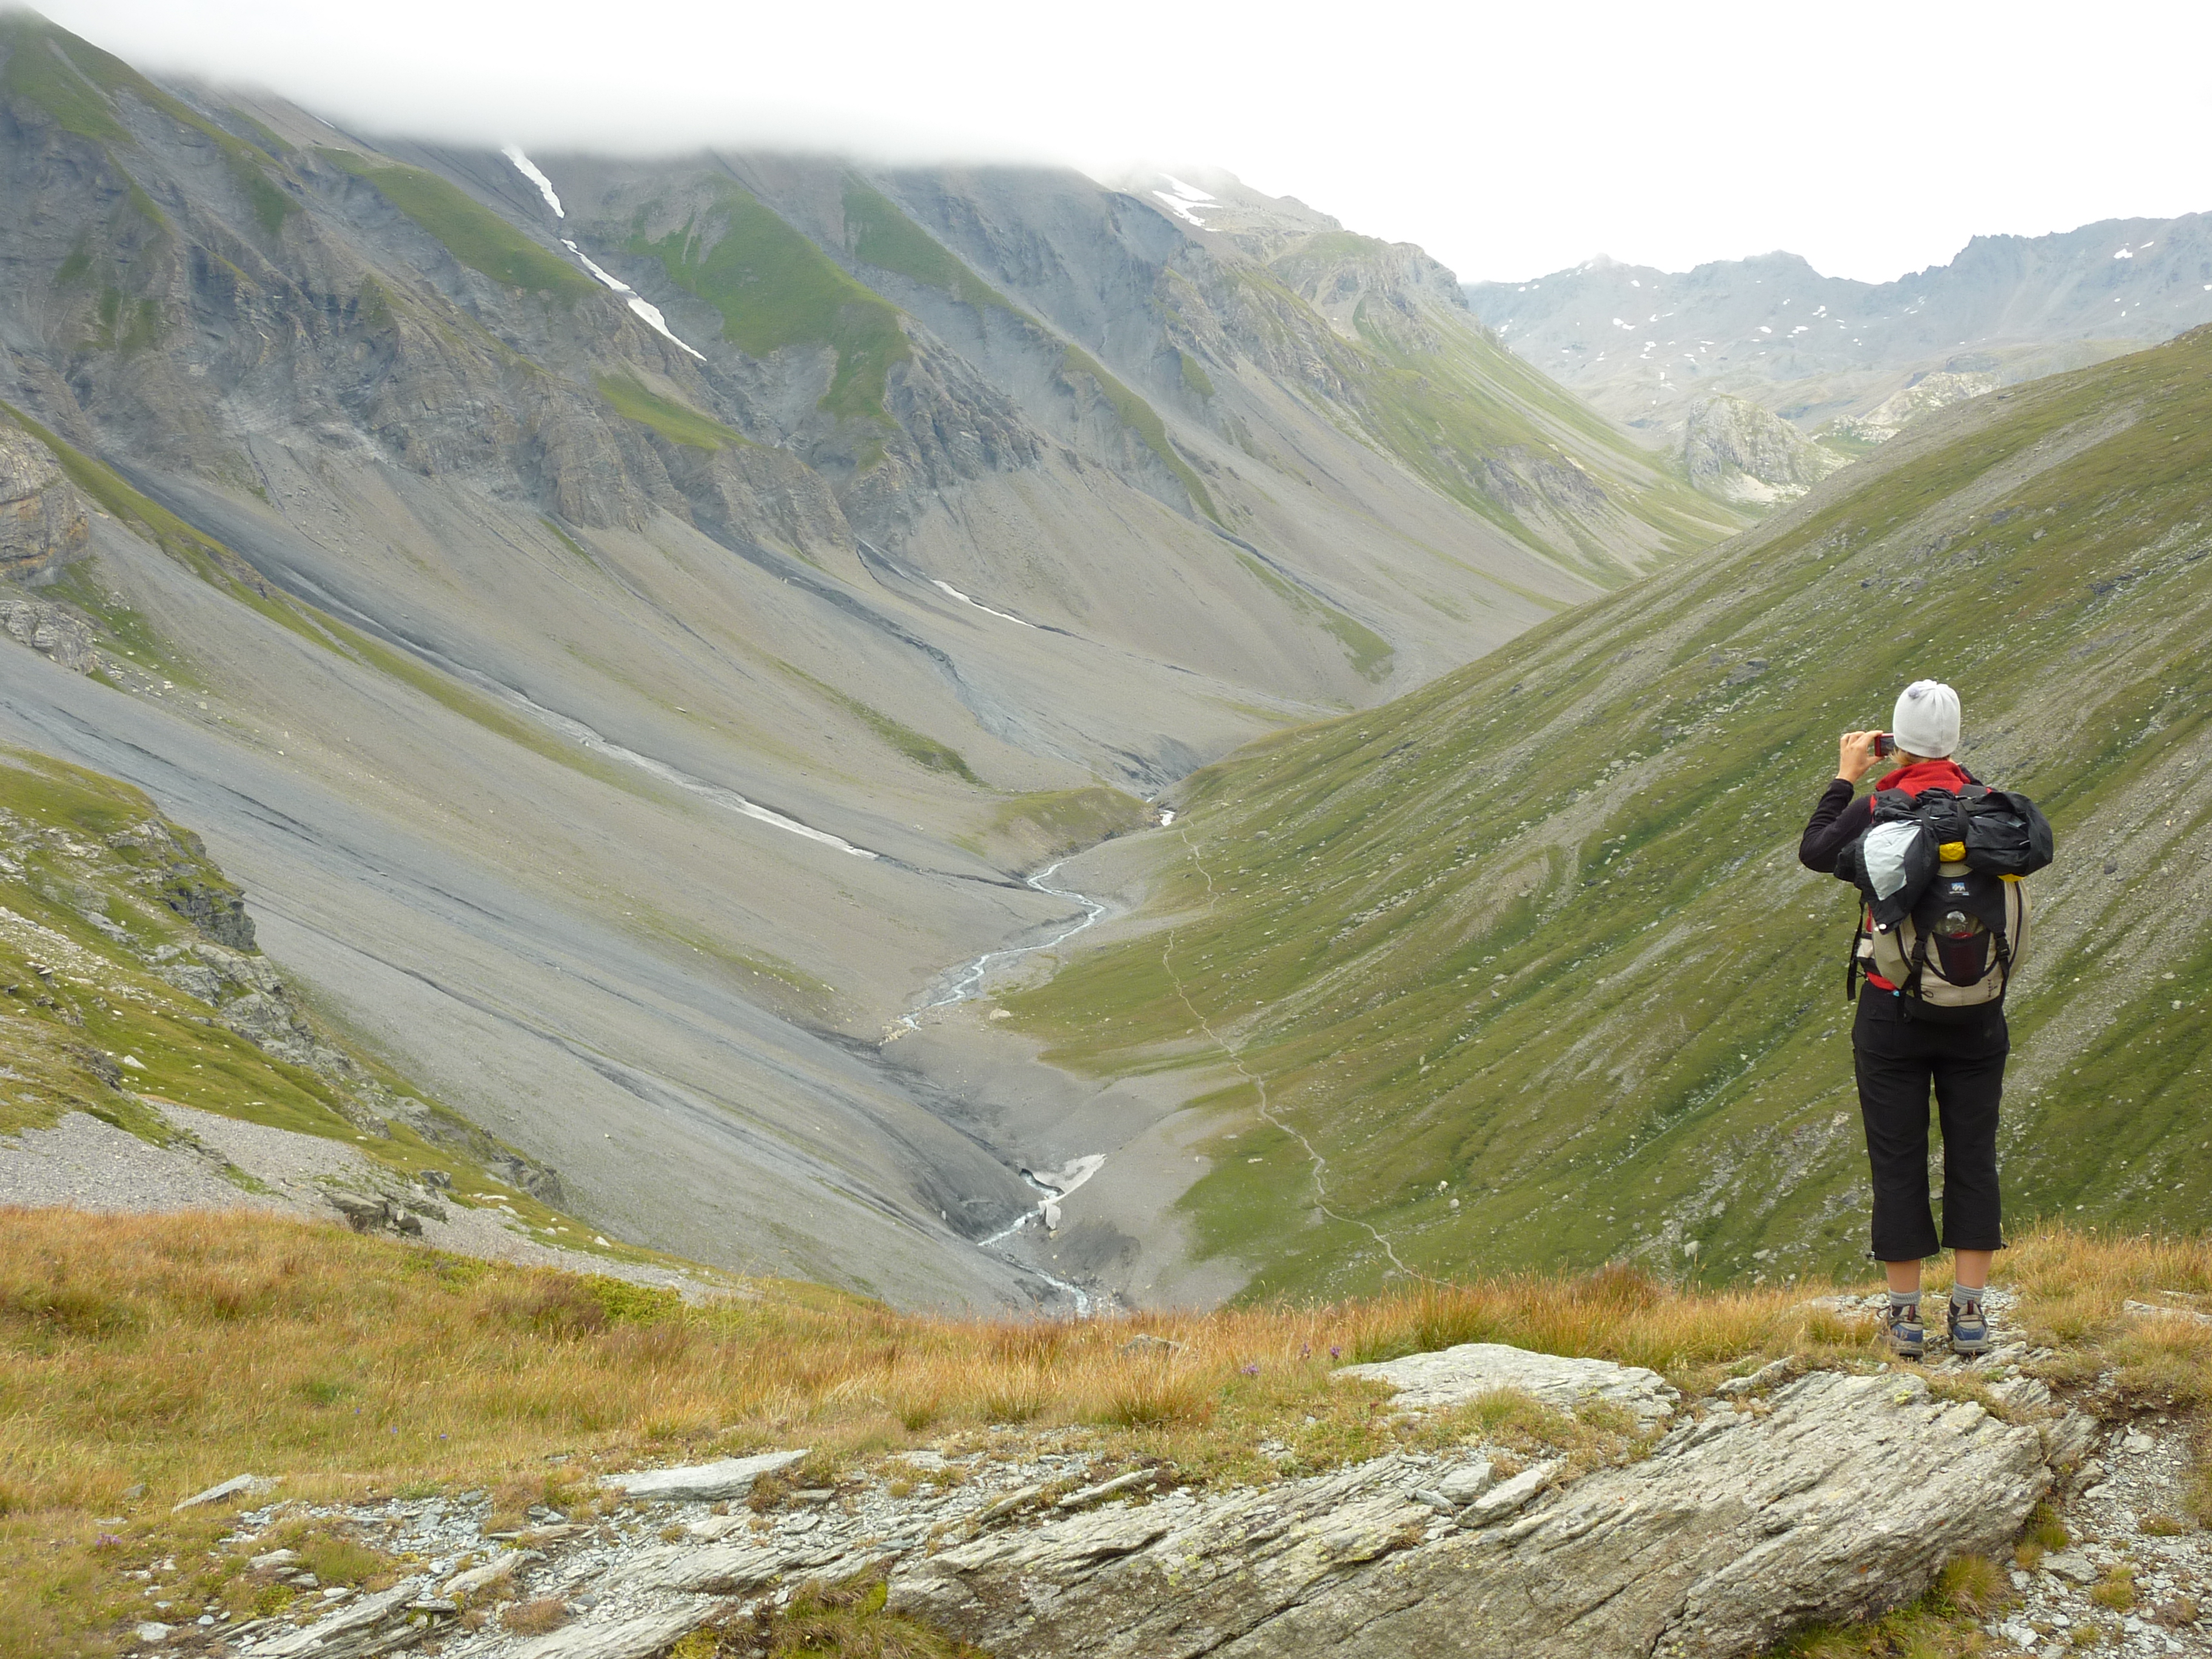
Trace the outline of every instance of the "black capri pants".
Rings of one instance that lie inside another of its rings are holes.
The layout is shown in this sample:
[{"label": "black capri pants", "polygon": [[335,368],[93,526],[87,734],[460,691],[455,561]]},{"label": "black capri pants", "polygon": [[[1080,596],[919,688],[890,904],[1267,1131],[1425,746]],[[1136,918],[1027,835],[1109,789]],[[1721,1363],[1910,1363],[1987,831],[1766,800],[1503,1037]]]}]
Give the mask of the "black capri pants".
[{"label": "black capri pants", "polygon": [[[2008,1029],[2001,1010],[1954,1024],[1906,1018],[1897,997],[1869,986],[1862,989],[1853,1033],[1856,1072],[1872,1177],[1872,1257],[1883,1262],[1916,1261],[1943,1249],[1993,1250],[2003,1249],[1996,1140],[2004,1069],[2009,1049]],[[1928,1199],[1928,1141],[1931,1085],[1941,1126],[1943,1148],[1942,1230],[1940,1240]]]}]

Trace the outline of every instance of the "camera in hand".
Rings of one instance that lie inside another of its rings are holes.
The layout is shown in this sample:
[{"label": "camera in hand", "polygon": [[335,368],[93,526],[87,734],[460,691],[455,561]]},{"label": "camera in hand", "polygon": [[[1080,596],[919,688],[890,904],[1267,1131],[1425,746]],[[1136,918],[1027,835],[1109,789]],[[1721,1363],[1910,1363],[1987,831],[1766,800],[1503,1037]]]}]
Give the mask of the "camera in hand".
[{"label": "camera in hand", "polygon": [[1896,754],[1898,746],[1893,734],[1887,732],[1877,732],[1874,738],[1874,754],[1878,758],[1887,758]]}]

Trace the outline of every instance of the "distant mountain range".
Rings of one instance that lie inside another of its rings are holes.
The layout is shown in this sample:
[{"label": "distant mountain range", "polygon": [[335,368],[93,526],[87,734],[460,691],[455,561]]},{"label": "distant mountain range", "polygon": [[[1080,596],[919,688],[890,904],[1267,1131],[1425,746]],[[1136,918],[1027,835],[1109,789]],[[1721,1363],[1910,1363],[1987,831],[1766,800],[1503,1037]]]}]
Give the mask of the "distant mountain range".
[{"label": "distant mountain range", "polygon": [[1866,416],[1894,394],[1935,373],[1987,376],[1986,384],[2012,383],[2136,349],[2212,319],[2212,214],[2168,219],[2109,220],[2045,237],[1977,236],[1949,263],[1881,284],[1824,276],[1789,252],[1703,264],[1681,274],[1601,258],[1525,283],[1470,283],[1465,292],[1478,317],[1519,356],[1620,421],[1657,435],[1678,426],[1697,398],[1723,392],[1758,404],[1810,433],[1841,418]]}]

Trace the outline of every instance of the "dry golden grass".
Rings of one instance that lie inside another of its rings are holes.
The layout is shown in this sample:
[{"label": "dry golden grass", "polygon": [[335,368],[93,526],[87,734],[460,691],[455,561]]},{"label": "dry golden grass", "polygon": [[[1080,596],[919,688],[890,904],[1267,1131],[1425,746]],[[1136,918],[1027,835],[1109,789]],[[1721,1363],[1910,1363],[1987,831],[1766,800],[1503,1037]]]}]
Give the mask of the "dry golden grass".
[{"label": "dry golden grass", "polygon": [[[1066,1323],[910,1316],[809,1286],[765,1285],[755,1297],[699,1309],[624,1283],[475,1261],[331,1228],[242,1212],[143,1217],[0,1210],[0,1655],[109,1652],[121,1620],[145,1613],[143,1589],[118,1571],[171,1556],[181,1565],[167,1599],[239,1609],[282,1595],[207,1553],[223,1515],[168,1513],[179,1498],[241,1472],[283,1478],[283,1495],[307,1499],[486,1487],[507,1528],[539,1500],[568,1509],[591,1499],[602,1470],[795,1444],[817,1447],[806,1481],[916,1443],[997,1446],[1034,1435],[1121,1462],[1164,1459],[1199,1481],[1259,1480],[1365,1456],[1410,1437],[1443,1443],[1474,1432],[1509,1448],[1560,1447],[1584,1464],[1635,1453],[1630,1426],[1600,1412],[1571,1419],[1507,1395],[1413,1426],[1395,1416],[1378,1388],[1331,1381],[1336,1365],[1482,1340],[1650,1365],[1692,1391],[1785,1352],[1825,1362],[1871,1360],[1871,1326],[1805,1305],[1822,1287],[1688,1291],[1620,1268],[1573,1280],[1519,1276],[1322,1306],[1267,1305]],[[2142,1397],[2192,1406],[2203,1399],[2211,1345],[2197,1321],[2125,1319],[2121,1301],[2212,1291],[2212,1249],[2199,1241],[2120,1239],[2051,1231],[2024,1238],[1999,1275],[2027,1295],[2029,1316]]]}]

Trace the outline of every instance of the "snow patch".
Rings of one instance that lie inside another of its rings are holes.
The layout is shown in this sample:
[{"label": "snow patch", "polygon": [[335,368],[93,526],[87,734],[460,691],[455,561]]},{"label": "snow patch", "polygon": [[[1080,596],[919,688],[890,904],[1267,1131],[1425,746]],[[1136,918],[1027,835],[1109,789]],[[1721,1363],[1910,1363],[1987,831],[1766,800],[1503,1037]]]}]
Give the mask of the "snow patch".
[{"label": "snow patch", "polygon": [[1218,208],[1222,204],[1212,195],[1170,175],[1163,175],[1170,187],[1169,191],[1155,191],[1151,192],[1174,213],[1195,226],[1204,228],[1205,222],[1193,210],[1200,207]]},{"label": "snow patch", "polygon": [[556,218],[565,218],[565,212],[552,183],[519,146],[509,144],[502,148],[501,153],[522,175],[536,185]]},{"label": "snow patch", "polygon": [[572,240],[563,239],[562,245],[574,255],[592,276],[613,290],[625,295],[634,292],[629,285],[606,271],[586,256],[582,255],[576,244]]},{"label": "snow patch", "polygon": [[933,579],[933,586],[960,602],[987,614],[1034,629],[1036,625],[1012,614],[984,605],[944,580]]},{"label": "snow patch", "polygon": [[633,294],[627,301],[629,309],[658,332],[698,361],[704,362],[704,355],[674,334],[666,323],[664,315],[657,307]]},{"label": "snow patch", "polygon": [[2111,256],[2116,260],[2133,258],[2134,255],[2133,252],[2125,246]]}]

